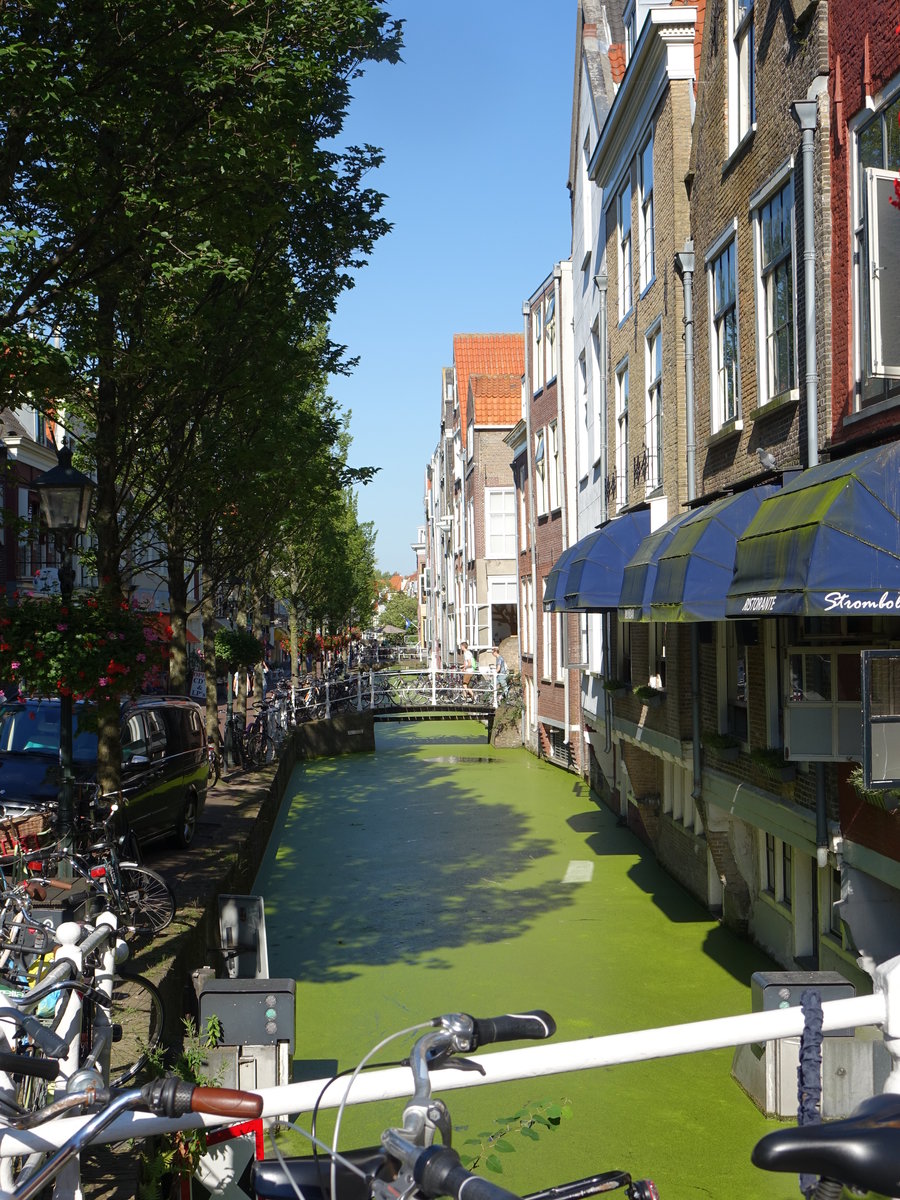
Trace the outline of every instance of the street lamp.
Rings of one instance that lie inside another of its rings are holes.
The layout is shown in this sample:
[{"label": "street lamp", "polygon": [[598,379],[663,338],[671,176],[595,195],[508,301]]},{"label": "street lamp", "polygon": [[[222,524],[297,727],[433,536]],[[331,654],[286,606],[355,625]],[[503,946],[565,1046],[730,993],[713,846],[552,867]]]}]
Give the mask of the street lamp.
[{"label": "street lamp", "polygon": [[[64,604],[71,600],[74,587],[74,571],[72,553],[77,536],[85,532],[95,485],[91,479],[73,467],[71,449],[65,444],[57,450],[58,464],[34,480],[33,485],[38,492],[43,516],[48,529],[53,535],[62,560],[58,571],[61,597]],[[60,762],[62,777],[57,816],[57,838],[61,847],[70,848],[74,826],[73,721],[73,704],[71,694],[60,693]]]}]

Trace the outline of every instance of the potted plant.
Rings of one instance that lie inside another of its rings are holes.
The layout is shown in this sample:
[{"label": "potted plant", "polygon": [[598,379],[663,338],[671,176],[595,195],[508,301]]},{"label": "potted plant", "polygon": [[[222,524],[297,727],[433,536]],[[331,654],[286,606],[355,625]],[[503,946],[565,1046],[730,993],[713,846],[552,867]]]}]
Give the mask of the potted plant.
[{"label": "potted plant", "polygon": [[859,796],[868,803],[888,811],[892,811],[900,807],[900,790],[894,789],[880,789],[870,788],[865,785],[863,767],[858,765],[849,775],[849,782]]},{"label": "potted plant", "polygon": [[658,707],[662,702],[665,696],[665,692],[648,684],[643,684],[634,687],[633,693],[641,702],[649,707]]},{"label": "potted plant", "polygon": [[796,774],[795,764],[785,761],[783,748],[767,747],[754,747],[750,753],[752,761],[769,777],[781,782],[788,782],[794,779]]},{"label": "potted plant", "polygon": [[736,761],[740,752],[740,741],[732,734],[709,730],[704,733],[702,739],[703,748],[710,750],[719,760],[731,762]]},{"label": "potted plant", "polygon": [[613,699],[619,699],[623,698],[629,694],[629,686],[627,682],[614,678],[604,678],[602,684],[603,689],[609,693]]}]

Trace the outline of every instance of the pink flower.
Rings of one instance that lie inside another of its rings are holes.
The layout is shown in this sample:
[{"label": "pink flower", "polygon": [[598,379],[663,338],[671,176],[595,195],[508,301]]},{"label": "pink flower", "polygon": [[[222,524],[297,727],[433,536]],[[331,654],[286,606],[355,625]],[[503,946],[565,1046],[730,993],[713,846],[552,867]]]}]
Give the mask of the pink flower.
[{"label": "pink flower", "polygon": [[142,663],[146,662],[146,655],[142,653],[138,653],[136,656],[136,660]]},{"label": "pink flower", "polygon": [[108,685],[109,681],[107,677],[99,677],[98,682],[99,686],[104,687]]},{"label": "pink flower", "polygon": [[20,667],[20,663],[17,661],[12,661],[10,665],[11,670],[18,670]]},{"label": "pink flower", "polygon": [[57,630],[61,632],[68,630],[68,625],[64,623],[57,623]]}]

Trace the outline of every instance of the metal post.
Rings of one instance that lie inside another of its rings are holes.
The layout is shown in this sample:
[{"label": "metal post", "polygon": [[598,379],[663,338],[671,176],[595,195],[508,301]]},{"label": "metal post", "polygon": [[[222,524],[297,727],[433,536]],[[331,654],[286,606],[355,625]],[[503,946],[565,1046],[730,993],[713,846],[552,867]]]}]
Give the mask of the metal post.
[{"label": "metal post", "polygon": [[226,763],[230,769],[235,767],[233,732],[233,683],[234,673],[229,665],[227,669],[226,708],[226,718],[224,740],[224,753]]},{"label": "metal post", "polygon": [[[71,692],[60,692],[60,764],[62,776],[57,815],[57,840],[59,848],[70,852],[73,846],[75,821],[74,800],[73,745],[73,701]],[[61,562],[58,571],[62,604],[67,607],[72,599],[74,588],[74,568],[72,560],[72,547],[67,537],[61,537],[58,542],[61,553]]]}]

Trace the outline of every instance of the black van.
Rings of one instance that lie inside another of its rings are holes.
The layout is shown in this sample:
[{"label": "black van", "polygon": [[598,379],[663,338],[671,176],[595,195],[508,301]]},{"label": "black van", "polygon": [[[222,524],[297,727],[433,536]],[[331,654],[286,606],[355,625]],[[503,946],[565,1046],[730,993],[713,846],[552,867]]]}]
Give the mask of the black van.
[{"label": "black van", "polygon": [[[191,845],[206,798],[209,769],[203,713],[197,702],[183,697],[148,696],[124,703],[121,712],[122,770],[122,809],[140,845],[171,834],[183,848]],[[61,779],[59,759],[59,700],[50,699],[28,699],[5,704],[0,710],[0,804],[8,811],[57,800]],[[74,705],[73,764],[77,780],[88,780],[96,773],[97,737],[91,726],[89,705]]]}]

